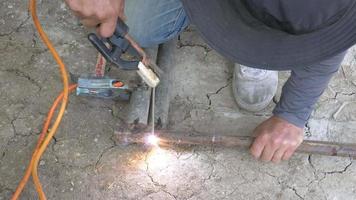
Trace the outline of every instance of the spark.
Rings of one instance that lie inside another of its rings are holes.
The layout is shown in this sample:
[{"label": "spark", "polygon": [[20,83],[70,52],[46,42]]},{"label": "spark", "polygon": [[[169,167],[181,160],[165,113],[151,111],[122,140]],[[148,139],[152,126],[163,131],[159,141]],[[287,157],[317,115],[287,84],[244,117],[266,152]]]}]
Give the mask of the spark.
[{"label": "spark", "polygon": [[151,134],[147,136],[145,140],[145,143],[151,146],[158,147],[159,145],[160,140],[156,135],[152,134]]},{"label": "spark", "polygon": [[175,157],[174,156],[170,151],[156,147],[157,148],[153,148],[149,153],[146,160],[146,164],[149,166],[150,170],[155,170],[153,171],[161,170],[167,167],[175,161]]}]

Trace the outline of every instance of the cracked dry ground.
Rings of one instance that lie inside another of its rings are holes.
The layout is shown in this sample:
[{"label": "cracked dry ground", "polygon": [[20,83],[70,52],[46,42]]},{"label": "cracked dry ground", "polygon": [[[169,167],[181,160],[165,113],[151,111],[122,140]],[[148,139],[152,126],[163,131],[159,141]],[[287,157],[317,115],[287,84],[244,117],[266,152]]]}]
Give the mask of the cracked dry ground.
[{"label": "cracked dry ground", "polygon": [[[246,151],[219,148],[203,147],[177,148],[148,151],[139,146],[123,146],[115,143],[115,132],[123,126],[122,120],[127,104],[120,102],[116,102],[79,98],[72,95],[63,121],[57,134],[40,162],[39,175],[49,199],[242,199],[356,199],[356,167],[349,158],[336,158],[313,155],[298,154],[289,161],[278,165],[268,164],[253,160]],[[0,33],[0,176],[0,199],[8,199],[11,195],[24,171],[50,104],[61,89],[60,78],[57,71],[57,66],[35,32],[23,1],[7,1],[1,0]],[[163,110],[164,101],[168,102],[169,115],[164,118],[164,113],[156,113],[169,128],[182,131],[187,130],[203,133],[236,133],[247,136],[257,124],[270,115],[274,103],[260,113],[249,113],[239,110],[233,101],[230,84],[232,65],[208,47],[200,39],[193,28],[189,28],[179,39],[163,46],[161,54],[161,66],[167,70],[168,83],[169,89],[158,89],[157,110]],[[306,138],[343,142],[356,142],[356,50],[352,49],[349,53],[340,70],[335,76],[318,104],[306,128]],[[92,70],[96,53],[86,39],[87,32],[69,13],[62,1],[39,1],[39,15],[44,27],[73,74],[81,74]],[[20,199],[37,199],[35,191],[31,181]],[[281,86],[288,76],[288,71],[280,73]]]}]

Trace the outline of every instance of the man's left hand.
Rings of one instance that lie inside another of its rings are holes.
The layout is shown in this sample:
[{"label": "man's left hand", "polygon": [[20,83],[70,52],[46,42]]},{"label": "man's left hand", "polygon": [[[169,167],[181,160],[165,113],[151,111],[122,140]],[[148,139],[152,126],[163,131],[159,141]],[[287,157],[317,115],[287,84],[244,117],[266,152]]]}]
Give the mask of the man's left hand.
[{"label": "man's left hand", "polygon": [[264,161],[273,161],[274,163],[278,163],[282,160],[288,160],[292,155],[303,140],[303,128],[298,127],[290,123],[283,119],[276,116],[272,116],[272,117],[265,121],[257,127],[254,131],[256,138],[253,143],[250,149],[251,153],[255,158],[260,159]]}]

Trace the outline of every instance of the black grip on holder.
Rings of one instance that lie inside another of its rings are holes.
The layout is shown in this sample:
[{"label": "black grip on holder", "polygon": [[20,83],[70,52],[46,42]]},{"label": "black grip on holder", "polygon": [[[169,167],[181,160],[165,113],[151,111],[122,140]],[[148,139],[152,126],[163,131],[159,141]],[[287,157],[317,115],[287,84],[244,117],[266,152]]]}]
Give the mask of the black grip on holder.
[{"label": "black grip on holder", "polygon": [[[105,59],[111,62],[116,65],[119,69],[128,70],[138,70],[138,66],[139,62],[138,60],[132,61],[125,60],[121,58],[122,54],[129,50],[132,52],[134,48],[131,47],[129,42],[125,38],[126,34],[127,34],[129,29],[127,25],[120,19],[118,19],[117,25],[115,30],[114,35],[109,38],[101,38],[92,32],[88,36],[89,41],[93,44],[96,49],[102,54]],[[105,42],[109,43],[110,47],[106,46]],[[134,50],[134,54],[138,55],[138,52]]]}]

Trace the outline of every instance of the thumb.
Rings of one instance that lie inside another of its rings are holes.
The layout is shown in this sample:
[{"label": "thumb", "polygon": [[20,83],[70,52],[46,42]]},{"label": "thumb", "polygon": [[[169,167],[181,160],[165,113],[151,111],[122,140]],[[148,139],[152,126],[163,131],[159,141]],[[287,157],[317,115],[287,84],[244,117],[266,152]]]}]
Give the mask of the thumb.
[{"label": "thumb", "polygon": [[100,25],[97,29],[98,34],[102,37],[107,38],[112,36],[115,30],[117,22],[117,19],[112,19],[108,21],[106,21],[104,22],[100,24]]}]

